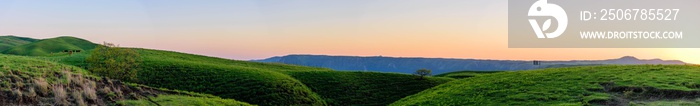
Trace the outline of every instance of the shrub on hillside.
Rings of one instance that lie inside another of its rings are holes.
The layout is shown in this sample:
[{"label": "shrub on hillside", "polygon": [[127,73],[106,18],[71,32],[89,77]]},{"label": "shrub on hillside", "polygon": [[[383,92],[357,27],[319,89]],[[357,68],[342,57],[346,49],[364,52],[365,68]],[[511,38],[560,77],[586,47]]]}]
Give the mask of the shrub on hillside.
[{"label": "shrub on hillside", "polygon": [[90,56],[86,58],[88,65],[88,70],[98,75],[128,81],[136,81],[137,75],[138,69],[139,71],[139,66],[142,60],[139,54],[135,50],[131,49],[122,48],[118,47],[113,44],[109,43],[104,43],[104,45],[99,46],[93,50]]},{"label": "shrub on hillside", "polygon": [[419,76],[419,80],[423,80],[424,78],[424,76],[428,76],[432,75],[432,71],[427,69],[421,69],[419,70],[415,70],[417,71],[413,74],[416,76]]}]

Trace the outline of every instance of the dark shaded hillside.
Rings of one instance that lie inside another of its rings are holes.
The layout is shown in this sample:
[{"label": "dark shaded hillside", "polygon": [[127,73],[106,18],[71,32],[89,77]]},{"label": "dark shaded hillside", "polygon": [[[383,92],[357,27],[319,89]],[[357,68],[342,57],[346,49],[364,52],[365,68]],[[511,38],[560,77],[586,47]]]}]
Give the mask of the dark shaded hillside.
[{"label": "dark shaded hillside", "polygon": [[544,61],[539,65],[533,65],[532,61],[498,60],[457,59],[435,58],[407,58],[385,57],[369,57],[347,56],[306,55],[287,55],[289,56],[276,57],[260,60],[254,60],[252,61],[264,62],[281,63],[306,66],[331,68],[337,70],[360,70],[386,72],[411,73],[418,69],[424,68],[431,69],[434,74],[438,74],[455,71],[464,70],[484,71],[523,70],[545,68],[594,65],[615,64],[685,64],[684,62],[675,60],[667,61],[658,59],[648,60],[642,60],[629,56],[617,59],[582,61]]},{"label": "dark shaded hillside", "polygon": [[8,54],[20,55],[35,56],[48,56],[54,54],[60,54],[66,50],[76,50],[85,51],[93,49],[98,45],[91,42],[83,39],[67,36],[63,36],[65,37],[61,37],[39,40],[34,42],[13,47],[2,52]]},{"label": "dark shaded hillside", "polygon": [[8,35],[9,36],[0,36],[0,52],[3,51],[4,51],[13,47],[25,44],[28,44],[37,41],[37,39],[22,37],[20,37]]},{"label": "dark shaded hillside", "polygon": [[306,85],[321,96],[329,105],[337,106],[358,105],[373,105],[382,106],[387,105],[406,96],[411,95],[432,87],[454,80],[450,78],[434,77],[428,77],[424,80],[418,80],[416,76],[403,74],[370,72],[351,72],[329,71],[298,71],[296,72],[285,72],[297,79]]}]

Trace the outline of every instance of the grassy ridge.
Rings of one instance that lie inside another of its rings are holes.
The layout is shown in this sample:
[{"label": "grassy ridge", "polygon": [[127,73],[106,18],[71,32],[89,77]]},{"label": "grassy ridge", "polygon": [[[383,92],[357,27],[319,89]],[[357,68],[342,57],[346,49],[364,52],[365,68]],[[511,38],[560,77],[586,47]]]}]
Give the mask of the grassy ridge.
[{"label": "grassy ridge", "polygon": [[635,65],[633,66],[602,66],[559,68],[543,69],[530,71],[508,72],[497,73],[450,82],[404,98],[392,104],[397,106],[408,105],[593,105],[597,104],[610,105],[625,105],[630,102],[640,101],[650,101],[648,97],[665,97],[663,99],[694,98],[700,91],[700,67],[695,66]]},{"label": "grassy ridge", "polygon": [[213,94],[225,98],[232,98],[253,104],[266,105],[293,105],[297,104],[316,105],[325,105],[324,101],[301,82],[285,74],[279,73],[279,71],[310,70],[316,70],[329,71],[325,69],[296,66],[238,61],[210,57],[165,51],[137,49],[144,61],[143,70],[139,72],[139,79],[142,83],[150,86],[184,90]]},{"label": "grassy ridge", "polygon": [[417,80],[417,77],[411,75],[390,73],[366,72],[351,72],[329,71],[307,71],[305,72],[285,72],[301,81],[314,91],[324,98],[329,105],[341,106],[342,105],[387,105],[406,96],[413,94],[440,84],[454,80],[450,78],[429,77],[425,80]]},{"label": "grassy ridge", "polygon": [[80,38],[70,37],[65,36],[61,37],[40,40],[32,43],[20,45],[15,47],[13,47],[7,50],[3,51],[3,53],[8,54],[22,55],[35,56],[49,56],[53,53],[59,53],[65,50],[80,50],[84,51],[93,49],[98,45],[88,41]]},{"label": "grassy ridge", "polygon": [[277,71],[281,72],[288,71],[332,71],[331,69],[325,68],[307,67],[305,66],[291,65],[276,63],[268,63],[252,62],[235,60],[204,56],[200,55],[176,52],[160,50],[153,50],[147,49],[133,48],[136,50],[142,55],[145,61],[151,60],[172,61],[195,61],[199,63],[211,64],[231,66],[239,67],[256,68],[260,68],[267,69],[271,71]]}]

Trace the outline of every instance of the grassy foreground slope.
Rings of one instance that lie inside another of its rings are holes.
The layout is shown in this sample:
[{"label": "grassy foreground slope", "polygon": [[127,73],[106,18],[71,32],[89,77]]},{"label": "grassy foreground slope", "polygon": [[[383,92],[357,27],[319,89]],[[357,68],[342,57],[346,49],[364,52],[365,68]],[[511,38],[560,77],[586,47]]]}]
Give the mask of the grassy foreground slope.
[{"label": "grassy foreground slope", "polygon": [[392,104],[393,105],[513,105],[627,105],[630,103],[656,101],[661,100],[668,101],[697,98],[700,96],[700,66],[664,65],[633,65],[631,66],[602,66],[559,68],[513,72],[506,72],[498,73],[454,81],[426,90],[417,94],[406,97]]},{"label": "grassy foreground slope", "polygon": [[139,100],[128,100],[116,102],[120,105],[129,106],[153,106],[157,105],[168,106],[252,106],[250,104],[229,99],[222,99],[218,98],[212,99],[213,98],[195,97],[186,96],[174,95],[164,95],[153,98],[152,100],[159,104],[156,104],[147,100],[143,99]]},{"label": "grassy foreground slope", "polygon": [[32,43],[33,42],[38,40],[36,39],[22,37],[12,36],[0,36],[0,52],[3,51],[4,51],[13,47],[20,45]]},{"label": "grassy foreground slope", "polygon": [[178,100],[189,101],[236,101],[231,99],[222,99],[215,96],[188,92],[154,88],[135,84],[128,84],[117,81],[93,76],[81,68],[69,65],[61,64],[32,57],[6,55],[0,54],[0,104],[7,105],[109,105],[113,104],[117,101],[133,99],[138,99],[162,94],[171,95],[184,95]]},{"label": "grassy foreground slope", "polygon": [[53,53],[59,53],[65,50],[79,50],[84,51],[93,49],[98,45],[83,39],[73,37],[65,36],[61,37],[46,39],[39,40],[34,42],[13,47],[7,50],[3,51],[3,53],[8,54],[20,55],[35,56],[49,56]]},{"label": "grassy foreground slope", "polygon": [[307,71],[305,72],[285,72],[301,81],[314,91],[324,98],[329,105],[339,106],[346,105],[387,105],[406,96],[411,95],[424,90],[453,80],[452,78],[428,77],[424,80],[418,80],[417,77],[411,75],[391,73],[365,72],[352,72],[330,71]]},{"label": "grassy foreground slope", "polygon": [[331,71],[326,69],[277,64],[259,63],[231,60],[167,51],[140,49],[136,49],[144,60],[144,62],[141,66],[145,69],[139,72],[138,80],[144,84],[152,86],[191,91],[212,94],[226,98],[232,98],[253,104],[264,105],[325,105],[326,103],[315,93],[302,83],[288,75],[279,72],[282,71],[312,71],[316,70],[323,71]]}]

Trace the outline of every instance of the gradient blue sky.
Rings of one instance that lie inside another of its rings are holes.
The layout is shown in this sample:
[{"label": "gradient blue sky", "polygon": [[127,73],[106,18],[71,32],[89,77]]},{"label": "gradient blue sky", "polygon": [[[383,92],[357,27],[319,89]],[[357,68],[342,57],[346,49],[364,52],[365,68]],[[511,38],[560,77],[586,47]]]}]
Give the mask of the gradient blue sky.
[{"label": "gradient blue sky", "polygon": [[377,56],[464,58],[491,59],[544,60],[598,59],[616,58],[627,55],[648,58],[678,59],[696,63],[700,61],[687,56],[699,53],[697,49],[507,49],[507,0],[501,0],[205,0],[37,0],[0,0],[0,35],[14,35],[38,38],[48,38],[60,36],[75,36],[95,42],[113,42],[122,46],[161,49],[243,60],[264,58],[289,54],[313,54]]}]

